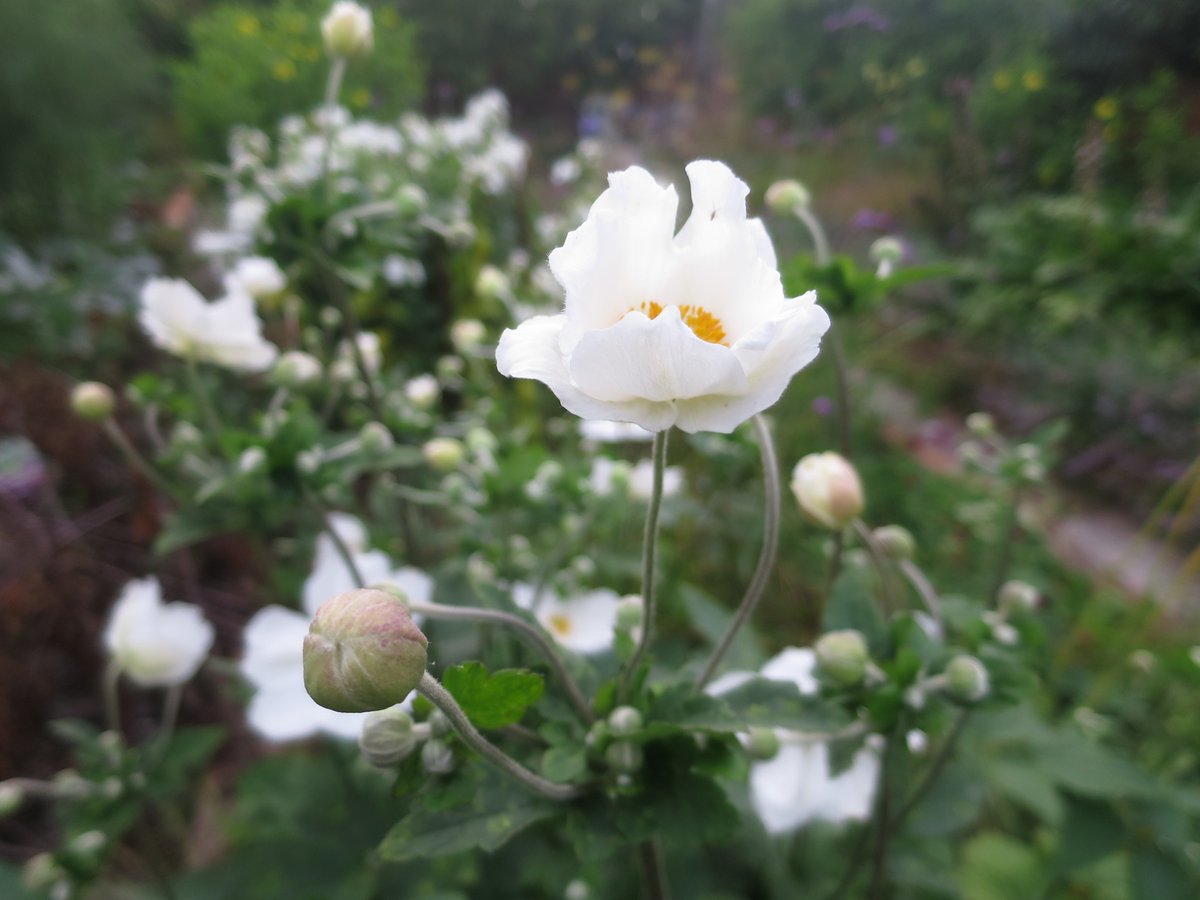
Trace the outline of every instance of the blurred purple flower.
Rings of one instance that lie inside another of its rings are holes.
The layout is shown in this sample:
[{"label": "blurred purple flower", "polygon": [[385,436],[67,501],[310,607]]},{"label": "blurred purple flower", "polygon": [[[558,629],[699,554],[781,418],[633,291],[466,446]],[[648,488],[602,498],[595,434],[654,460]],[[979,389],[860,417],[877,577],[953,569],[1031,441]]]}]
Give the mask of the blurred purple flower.
[{"label": "blurred purple flower", "polygon": [[885,212],[868,208],[863,208],[855,212],[850,221],[850,227],[856,231],[889,232],[895,230],[895,224],[891,215]]},{"label": "blurred purple flower", "polygon": [[863,26],[878,32],[887,32],[890,28],[890,21],[886,16],[867,6],[855,6],[841,14],[831,14],[826,17],[823,24],[826,32],[833,32],[858,26]]},{"label": "blurred purple flower", "polygon": [[828,417],[833,413],[834,409],[833,401],[828,396],[820,395],[813,399],[811,406],[813,412],[822,417]]},{"label": "blurred purple flower", "polygon": [[899,141],[899,130],[894,124],[886,124],[879,127],[877,131],[877,139],[881,146],[888,147],[894,146]]}]

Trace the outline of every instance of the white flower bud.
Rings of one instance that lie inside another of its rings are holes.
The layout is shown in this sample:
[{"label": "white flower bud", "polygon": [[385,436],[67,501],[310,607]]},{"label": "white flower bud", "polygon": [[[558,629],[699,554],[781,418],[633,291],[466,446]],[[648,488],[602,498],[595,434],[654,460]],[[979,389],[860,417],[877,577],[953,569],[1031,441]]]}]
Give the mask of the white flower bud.
[{"label": "white flower bud", "polygon": [[620,631],[639,632],[644,622],[644,606],[643,597],[636,595],[630,595],[622,598],[617,606],[616,627]]},{"label": "white flower bud", "polygon": [[902,242],[894,236],[884,236],[875,240],[871,245],[868,252],[870,260],[878,264],[888,263],[894,264],[900,261],[904,254],[904,247]]},{"label": "white flower bud", "polygon": [[641,714],[636,708],[628,706],[621,706],[614,709],[608,717],[609,728],[612,735],[619,737],[626,737],[639,731],[643,723],[643,718]]},{"label": "white flower bud", "polygon": [[811,195],[807,188],[800,182],[794,179],[787,179],[774,182],[768,188],[765,194],[765,202],[772,211],[781,215],[791,214],[811,205]]},{"label": "white flower bud", "polygon": [[564,891],[563,900],[591,900],[592,896],[592,891],[586,882],[581,879],[573,879],[567,886]]},{"label": "white flower bud", "polygon": [[945,669],[946,687],[949,694],[954,698],[965,703],[974,703],[986,697],[990,689],[990,681],[987,669],[978,658],[963,654],[952,659]]},{"label": "white flower bud", "polygon": [[444,741],[436,739],[431,739],[422,747],[421,758],[422,764],[426,771],[432,774],[439,775],[448,774],[454,770],[455,762],[453,749]]},{"label": "white flower bud", "polygon": [[360,751],[370,764],[382,768],[394,766],[413,752],[420,741],[410,714],[396,707],[371,712],[364,720],[359,740]]},{"label": "white flower bud", "polygon": [[843,457],[833,452],[806,455],[796,464],[791,482],[791,488],[803,512],[818,523],[833,530],[841,530],[858,518],[864,507],[864,496],[862,486],[854,467]]},{"label": "white flower bud", "polygon": [[996,428],[994,419],[989,413],[983,412],[975,412],[968,415],[965,421],[966,426],[969,431],[976,436],[984,438],[989,437],[995,434]]},{"label": "white flower bud", "polygon": [[436,377],[430,374],[424,374],[410,379],[405,383],[404,390],[406,398],[418,409],[425,410],[432,408],[440,396],[441,390]]},{"label": "white flower bud", "polygon": [[339,309],[333,306],[324,306],[319,310],[318,318],[322,326],[328,329],[334,329],[340,326],[342,319],[342,315]]},{"label": "white flower bud", "polygon": [[435,709],[430,713],[427,722],[430,729],[431,736],[435,738],[441,738],[452,734],[454,730],[453,725],[448,717],[441,710]]},{"label": "white flower bud", "polygon": [[115,405],[115,398],[111,389],[107,386],[98,382],[85,382],[76,386],[72,392],[70,402],[73,411],[80,417],[89,421],[103,421],[108,419],[112,416]]},{"label": "white flower bud", "polygon": [[628,741],[615,741],[606,748],[605,757],[610,766],[617,772],[621,774],[634,774],[642,768],[644,754],[641,746]]},{"label": "white flower bud", "polygon": [[452,472],[462,465],[465,458],[465,449],[462,443],[454,438],[443,437],[431,439],[422,446],[422,456],[429,465],[438,472],[447,473]]},{"label": "white flower bud", "polygon": [[268,462],[267,454],[263,448],[258,446],[254,446],[245,449],[239,456],[237,463],[237,469],[240,474],[247,475],[252,474],[265,468]]},{"label": "white flower bud", "polygon": [[373,24],[370,11],[357,3],[346,0],[338,0],[322,21],[321,28],[327,53],[333,57],[346,58],[369,54],[373,48]]},{"label": "white flower bud", "polygon": [[24,865],[22,872],[22,884],[31,891],[40,892],[48,892],[58,883],[68,876],[50,853],[42,852],[28,859]]},{"label": "white flower bud", "polygon": [[914,729],[907,732],[906,737],[906,743],[910,752],[915,755],[921,755],[925,753],[928,748],[928,735],[923,731],[918,729]]},{"label": "white flower bud", "polygon": [[395,441],[390,430],[382,423],[373,421],[365,424],[360,430],[358,439],[362,451],[369,456],[378,456],[386,453],[394,447]]},{"label": "white flower bud", "polygon": [[1001,608],[1007,611],[1030,611],[1036,608],[1038,601],[1038,592],[1031,584],[1016,580],[1010,580],[1002,585],[998,593],[998,603]]},{"label": "white flower bud", "polygon": [[385,709],[403,701],[416,686],[425,672],[428,640],[413,621],[405,602],[388,591],[366,588],[340,594],[319,608],[303,645],[304,682],[309,695],[320,705],[339,712],[363,712]]},{"label": "white flower bud", "polygon": [[882,551],[890,558],[896,560],[909,560],[914,557],[916,549],[915,539],[908,530],[898,525],[885,525],[873,530],[873,536]]},{"label": "white flower bud", "polygon": [[476,279],[475,286],[476,291],[481,297],[489,299],[499,298],[508,294],[510,290],[510,283],[507,275],[497,267],[489,264],[482,267]]},{"label": "white flower bud", "polygon": [[316,383],[322,376],[322,366],[318,359],[311,354],[300,351],[288,351],[279,356],[272,373],[272,380],[278,385],[293,389],[307,387]]},{"label": "white flower bud", "polygon": [[486,338],[486,329],[482,322],[476,319],[464,319],[455,322],[450,329],[450,336],[452,344],[459,353],[467,355],[479,349]]},{"label": "white flower bud", "polygon": [[11,782],[0,782],[0,818],[3,818],[15,812],[22,804],[24,800],[24,792],[18,785]]},{"label": "white flower bud", "polygon": [[853,686],[861,682],[866,673],[869,655],[865,640],[860,632],[850,629],[829,632],[821,636],[814,646],[819,672],[841,686]]}]

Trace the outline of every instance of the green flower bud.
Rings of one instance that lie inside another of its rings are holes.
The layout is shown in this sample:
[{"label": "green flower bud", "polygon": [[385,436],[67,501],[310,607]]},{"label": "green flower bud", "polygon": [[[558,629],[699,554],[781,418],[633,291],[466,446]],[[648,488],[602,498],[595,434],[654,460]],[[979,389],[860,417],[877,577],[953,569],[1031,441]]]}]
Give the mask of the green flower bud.
[{"label": "green flower bud", "polygon": [[1038,602],[1038,592],[1032,585],[1018,580],[1010,580],[1002,585],[998,593],[998,603],[1001,608],[1009,612],[1019,610],[1029,611],[1034,609]]},{"label": "green flower bud", "polygon": [[112,390],[107,386],[98,382],[85,382],[76,386],[72,392],[70,400],[72,410],[80,417],[86,420],[100,422],[108,419],[112,416],[115,406],[115,399]]},{"label": "green flower bud", "polygon": [[465,458],[465,449],[460,441],[453,438],[433,438],[424,444],[422,448],[422,454],[426,462],[437,471],[447,473],[454,471],[462,464]]},{"label": "green flower bud", "polygon": [[787,179],[777,181],[770,185],[765,194],[765,202],[772,211],[781,215],[791,214],[800,209],[808,207],[811,203],[811,195],[807,188],[800,182],[794,179]]},{"label": "green flower bud", "polygon": [[642,597],[637,595],[630,595],[621,598],[617,608],[616,619],[616,630],[626,632],[632,632],[642,627],[644,622],[644,602]]},{"label": "green flower bud", "polygon": [[966,421],[966,426],[969,431],[976,436],[985,438],[993,435],[996,431],[995,422],[992,416],[985,412],[975,412],[967,416]]},{"label": "green flower bud", "polygon": [[840,630],[826,633],[816,643],[814,648],[820,673],[839,685],[848,687],[859,684],[865,676],[869,659],[869,655],[866,643],[861,633],[855,630]]},{"label": "green flower bud", "polygon": [[16,784],[9,782],[0,782],[0,818],[6,817],[20,808],[24,800],[24,791]]},{"label": "green flower bud", "polygon": [[453,749],[445,742],[439,739],[431,739],[423,745],[421,757],[422,764],[426,771],[432,774],[441,775],[449,774],[455,768],[455,761]]},{"label": "green flower bud", "polygon": [[778,753],[781,746],[780,740],[774,729],[757,727],[751,728],[745,742],[745,746],[748,753],[753,759],[763,761],[773,759]]},{"label": "green flower bud", "polygon": [[856,470],[845,458],[834,452],[808,454],[800,460],[793,471],[791,488],[802,511],[816,522],[830,529],[840,530],[851,524],[862,512],[865,503],[863,489]]},{"label": "green flower bud", "polygon": [[886,525],[873,530],[873,536],[882,551],[889,557],[895,560],[903,560],[912,559],[915,554],[916,548],[915,540],[908,530],[898,525]]},{"label": "green flower bud", "polygon": [[67,876],[65,872],[55,859],[52,854],[43,852],[28,859],[24,865],[22,872],[22,884],[31,891],[40,892],[47,892],[57,883],[64,880]]},{"label": "green flower bud", "polygon": [[951,660],[944,671],[947,692],[954,698],[965,703],[974,703],[986,697],[990,689],[990,678],[987,670],[981,661],[972,656],[963,654]]},{"label": "green flower bud", "polygon": [[608,722],[611,734],[617,737],[625,737],[635,733],[641,729],[643,722],[643,717],[637,709],[629,706],[620,706],[613,710],[608,717]]},{"label": "green flower bud", "polygon": [[317,612],[303,646],[304,678],[307,691],[319,705],[340,712],[363,712],[385,709],[401,702],[416,687],[424,674],[427,660],[427,638],[414,623],[404,602],[388,591],[366,588],[343,593],[323,605]]},{"label": "green flower bud", "polygon": [[868,252],[870,259],[876,263],[898,263],[904,255],[904,247],[902,242],[894,236],[884,236],[875,240],[871,245]]},{"label": "green flower bud", "polygon": [[585,737],[585,745],[589,748],[597,748],[606,743],[611,739],[611,730],[607,721],[603,720],[597,720],[591,727]]},{"label": "green flower bud", "polygon": [[385,425],[379,422],[373,421],[367,423],[360,429],[359,436],[360,445],[364,453],[373,456],[378,456],[386,453],[393,448],[395,442],[391,432]]},{"label": "green flower bud", "polygon": [[410,715],[401,709],[394,707],[370,713],[364,721],[359,740],[360,751],[370,764],[382,768],[391,767],[410,755],[419,743],[419,737],[414,731],[414,724]]},{"label": "green flower bud", "polygon": [[586,882],[581,879],[574,879],[566,886],[563,896],[564,900],[591,900],[592,896],[592,891]]},{"label": "green flower bud", "polygon": [[453,733],[453,726],[449,718],[442,711],[434,709],[430,714],[427,721],[430,728],[431,734],[434,738],[441,738]]},{"label": "green flower bud", "polygon": [[633,774],[641,769],[643,762],[643,751],[641,746],[628,741],[615,741],[608,746],[605,752],[605,758],[611,767],[620,774]]},{"label": "green flower bud", "polygon": [[418,185],[409,183],[402,186],[395,195],[395,200],[399,215],[403,218],[414,218],[424,212],[428,205],[428,197],[425,191]]}]

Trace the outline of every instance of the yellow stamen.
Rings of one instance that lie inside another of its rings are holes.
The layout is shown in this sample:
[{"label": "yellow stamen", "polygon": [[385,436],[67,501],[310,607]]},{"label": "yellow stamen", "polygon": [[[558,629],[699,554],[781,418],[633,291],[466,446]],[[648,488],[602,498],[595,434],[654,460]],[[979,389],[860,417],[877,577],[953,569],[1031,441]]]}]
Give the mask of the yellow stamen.
[{"label": "yellow stamen", "polygon": [[[704,341],[727,346],[729,345],[724,327],[718,318],[702,307],[690,305],[678,306],[681,319],[693,332],[697,337]],[[651,319],[655,319],[663,310],[663,305],[654,301],[643,301],[638,309]]]},{"label": "yellow stamen", "polygon": [[568,635],[572,630],[572,621],[565,615],[556,613],[549,616],[549,623],[554,632],[562,636]]}]

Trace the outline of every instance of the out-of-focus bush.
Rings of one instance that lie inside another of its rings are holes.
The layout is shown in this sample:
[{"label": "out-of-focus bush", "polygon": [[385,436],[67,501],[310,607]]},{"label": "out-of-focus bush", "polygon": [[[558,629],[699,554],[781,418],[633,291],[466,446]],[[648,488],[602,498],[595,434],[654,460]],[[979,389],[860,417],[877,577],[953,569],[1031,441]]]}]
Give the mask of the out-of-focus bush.
[{"label": "out-of-focus bush", "polygon": [[135,155],[144,133],[145,114],[157,92],[151,59],[125,4],[106,0],[64,0],[50,4],[0,3],[0,135],[0,229],[19,239],[36,239],[67,230],[80,233],[96,230],[96,223],[107,223],[122,196],[120,166]]},{"label": "out-of-focus bush", "polygon": [[[323,49],[319,23],[330,4],[325,0],[286,0],[275,5],[221,4],[197,16],[188,27],[193,56],[174,67],[175,104],[181,130],[193,151],[207,158],[219,157],[233,126],[270,127],[294,109],[307,107],[320,94],[330,66]],[[392,9],[382,8],[375,11],[375,51],[367,59],[354,61],[347,70],[345,97],[352,109],[380,115],[395,114],[421,97],[422,78],[411,26]]]},{"label": "out-of-focus bush", "polygon": [[474,0],[394,0],[401,16],[417,25],[419,50],[428,67],[429,82],[435,101],[452,104],[489,85],[501,87],[518,108],[570,101],[592,90],[635,87],[669,60],[672,50],[687,47],[695,40],[701,4],[679,0],[647,0],[641,3],[615,3],[604,0],[522,0],[508,3]]}]

